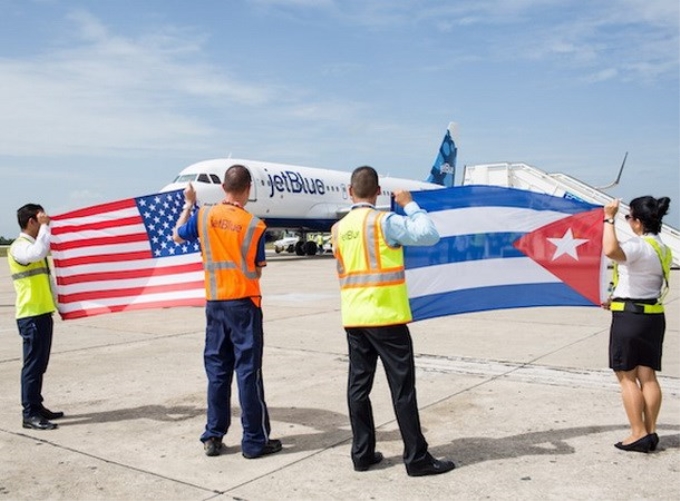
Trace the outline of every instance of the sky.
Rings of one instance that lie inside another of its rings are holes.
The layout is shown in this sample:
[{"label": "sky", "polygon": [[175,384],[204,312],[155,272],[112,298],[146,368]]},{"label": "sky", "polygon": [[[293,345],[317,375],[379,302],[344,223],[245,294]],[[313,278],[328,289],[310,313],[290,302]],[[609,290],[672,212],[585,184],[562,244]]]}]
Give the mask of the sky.
[{"label": "sky", "polygon": [[680,228],[680,7],[676,0],[322,0],[0,0],[0,174],[5,189],[0,201],[0,236],[17,237],[16,209],[28,202],[42,204],[50,215],[104,202],[157,192],[184,167],[201,160],[227,156],[349,171],[360,165],[373,165],[381,174],[416,179],[426,178],[449,122],[458,123],[458,180],[465,165],[499,162],[523,162],[550,173],[561,172],[596,187],[613,182],[626,152],[628,157],[620,185],[606,191],[626,202],[640,195],[669,196],[673,200],[665,223]]}]

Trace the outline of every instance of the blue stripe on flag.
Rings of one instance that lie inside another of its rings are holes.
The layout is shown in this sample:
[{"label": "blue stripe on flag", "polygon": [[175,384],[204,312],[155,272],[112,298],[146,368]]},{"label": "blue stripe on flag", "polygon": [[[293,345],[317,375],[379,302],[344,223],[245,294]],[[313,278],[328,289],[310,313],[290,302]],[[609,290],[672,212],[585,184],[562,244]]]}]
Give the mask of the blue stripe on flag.
[{"label": "blue stripe on flag", "polygon": [[525,255],[511,244],[525,233],[512,233],[503,233],[460,235],[442,238],[435,246],[421,247],[414,246],[407,248],[408,269],[412,269],[435,265],[484,259],[490,259],[520,257]]},{"label": "blue stripe on flag", "polygon": [[504,286],[473,288],[413,298],[409,299],[415,321],[446,315],[484,311],[492,309],[504,309],[526,307],[551,306],[594,306],[590,301],[563,283],[555,283],[527,284]]},{"label": "blue stripe on flag", "polygon": [[[536,210],[546,210],[562,212],[566,214],[574,214],[599,207],[579,200],[558,197],[517,189],[492,186],[473,186],[446,188],[413,192],[412,195],[420,207],[428,211],[492,206],[526,208]],[[397,212],[404,214],[398,207]]]}]

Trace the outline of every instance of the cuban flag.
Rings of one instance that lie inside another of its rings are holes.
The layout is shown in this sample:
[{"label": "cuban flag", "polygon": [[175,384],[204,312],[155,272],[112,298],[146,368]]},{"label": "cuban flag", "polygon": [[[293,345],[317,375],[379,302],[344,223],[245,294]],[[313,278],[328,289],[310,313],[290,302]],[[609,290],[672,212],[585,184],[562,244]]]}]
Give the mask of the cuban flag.
[{"label": "cuban flag", "polygon": [[606,294],[606,262],[602,254],[603,208],[577,199],[556,197],[518,189],[487,186],[466,186],[412,193],[413,199],[430,214],[441,236],[439,243],[428,247],[406,246],[405,251],[406,282],[414,321],[448,315],[498,309],[544,306],[599,306]]}]

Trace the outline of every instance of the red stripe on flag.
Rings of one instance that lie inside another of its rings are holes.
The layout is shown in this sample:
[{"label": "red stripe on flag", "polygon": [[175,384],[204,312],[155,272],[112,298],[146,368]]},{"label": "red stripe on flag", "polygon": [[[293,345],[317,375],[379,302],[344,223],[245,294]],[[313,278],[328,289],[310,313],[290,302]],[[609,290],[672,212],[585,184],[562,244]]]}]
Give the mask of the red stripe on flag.
[{"label": "red stripe on flag", "polygon": [[149,259],[152,257],[150,248],[149,250],[134,252],[115,254],[109,254],[86,256],[77,257],[65,259],[54,259],[54,263],[55,267],[64,268],[81,265],[109,263]]},{"label": "red stripe on flag", "polygon": [[122,210],[137,206],[135,199],[131,198],[88,207],[83,209],[79,209],[59,215],[52,216],[51,219],[57,221],[80,217],[88,217],[120,210]]},{"label": "red stripe on flag", "polygon": [[83,231],[102,230],[112,228],[117,228],[125,226],[139,225],[143,223],[141,216],[131,216],[124,218],[119,218],[81,224],[61,225],[55,225],[51,233],[56,236]]},{"label": "red stripe on flag", "polygon": [[140,304],[134,304],[116,305],[104,307],[87,308],[79,310],[75,310],[61,315],[63,320],[67,320],[103,314],[154,308],[167,308],[181,306],[191,306],[195,307],[204,306],[206,302],[204,298],[181,298],[179,299],[158,301]]},{"label": "red stripe on flag", "polygon": [[97,272],[61,277],[56,277],[57,285],[64,286],[82,283],[104,281],[115,280],[134,279],[163,276],[203,271],[203,264],[199,260],[198,262],[181,265],[177,265],[164,267],[144,268],[139,269],[103,272]]},{"label": "red stripe on flag", "polygon": [[148,235],[145,233],[133,233],[129,234],[94,238],[76,240],[68,242],[51,242],[51,248],[53,252],[57,252],[77,248],[81,248],[99,246],[108,246],[138,242],[148,242]]},{"label": "red stripe on flag", "polygon": [[88,301],[113,298],[137,296],[180,291],[187,289],[196,289],[204,287],[204,279],[198,281],[161,285],[145,286],[130,288],[99,290],[95,290],[84,292],[62,295],[58,295],[59,303],[65,304],[84,301]]}]

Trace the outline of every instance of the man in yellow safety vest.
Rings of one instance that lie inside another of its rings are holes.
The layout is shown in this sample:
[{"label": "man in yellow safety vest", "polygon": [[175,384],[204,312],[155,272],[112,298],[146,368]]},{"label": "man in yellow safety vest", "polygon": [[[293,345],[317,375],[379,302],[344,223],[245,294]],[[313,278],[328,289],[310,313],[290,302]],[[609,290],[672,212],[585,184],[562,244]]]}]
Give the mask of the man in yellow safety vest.
[{"label": "man in yellow safety vest", "polygon": [[57,428],[56,424],[49,421],[63,417],[64,412],[53,412],[44,407],[42,394],[43,376],[47,369],[51,350],[53,331],[53,313],[56,309],[53,288],[47,256],[50,248],[50,218],[41,206],[36,204],[27,204],[17,210],[17,217],[21,232],[19,236],[11,245],[7,256],[11,276],[16,293],[16,319],[20,335],[23,339],[23,362],[21,374],[21,396],[23,411],[23,427],[28,429],[49,430]]},{"label": "man in yellow safety vest", "polygon": [[420,476],[444,473],[452,470],[456,467],[452,461],[435,459],[428,451],[428,445],[421,431],[415,385],[415,371],[412,339],[407,325],[412,319],[406,288],[403,249],[403,245],[432,245],[438,242],[439,235],[431,219],[413,200],[409,192],[398,190],[393,193],[395,202],[404,208],[405,216],[377,210],[375,204],[381,191],[377,173],[372,167],[364,166],[353,170],[349,192],[353,202],[350,212],[332,227],[333,252],[336,258],[341,292],[341,314],[348,341],[349,355],[348,404],[353,437],[351,455],[355,471],[364,471],[383,460],[383,455],[375,450],[375,430],[369,394],[372,388],[378,357],[385,369],[395,411],[404,445],[403,459],[409,476]]}]

